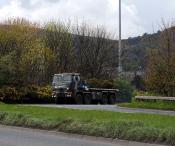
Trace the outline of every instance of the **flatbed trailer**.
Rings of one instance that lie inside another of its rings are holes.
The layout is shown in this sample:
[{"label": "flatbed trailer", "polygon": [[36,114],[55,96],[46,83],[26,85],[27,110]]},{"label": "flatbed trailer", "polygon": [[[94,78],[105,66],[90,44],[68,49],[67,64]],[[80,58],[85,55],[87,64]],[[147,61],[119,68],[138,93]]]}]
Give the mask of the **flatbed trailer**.
[{"label": "flatbed trailer", "polygon": [[109,104],[115,104],[117,100],[117,94],[119,90],[117,89],[112,89],[94,88],[90,88],[85,84],[81,81],[80,76],[78,73],[65,73],[63,74],[58,74],[54,75],[53,83],[52,84],[53,88],[52,97],[56,99],[55,100],[57,104],[70,102],[78,104],[90,104],[94,103]]}]

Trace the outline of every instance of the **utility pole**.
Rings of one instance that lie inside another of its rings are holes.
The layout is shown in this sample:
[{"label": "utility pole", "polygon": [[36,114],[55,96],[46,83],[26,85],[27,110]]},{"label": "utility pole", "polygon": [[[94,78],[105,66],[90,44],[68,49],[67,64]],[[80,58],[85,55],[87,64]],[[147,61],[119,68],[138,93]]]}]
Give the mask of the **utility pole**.
[{"label": "utility pole", "polygon": [[122,72],[122,68],[121,57],[122,48],[121,35],[121,28],[122,30],[121,25],[121,0],[119,0],[119,44],[118,48],[119,46],[118,53],[118,73],[120,74]]}]

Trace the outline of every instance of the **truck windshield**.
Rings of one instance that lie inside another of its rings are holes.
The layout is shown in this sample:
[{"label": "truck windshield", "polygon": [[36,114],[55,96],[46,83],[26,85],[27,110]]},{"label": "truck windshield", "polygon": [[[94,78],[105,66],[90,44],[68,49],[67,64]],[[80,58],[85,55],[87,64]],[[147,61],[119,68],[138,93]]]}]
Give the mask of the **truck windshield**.
[{"label": "truck windshield", "polygon": [[53,84],[57,86],[64,86],[70,83],[71,81],[71,75],[55,75],[53,79]]},{"label": "truck windshield", "polygon": [[54,75],[53,82],[54,83],[58,83],[67,82],[71,82],[71,75],[56,75],[55,77]]}]

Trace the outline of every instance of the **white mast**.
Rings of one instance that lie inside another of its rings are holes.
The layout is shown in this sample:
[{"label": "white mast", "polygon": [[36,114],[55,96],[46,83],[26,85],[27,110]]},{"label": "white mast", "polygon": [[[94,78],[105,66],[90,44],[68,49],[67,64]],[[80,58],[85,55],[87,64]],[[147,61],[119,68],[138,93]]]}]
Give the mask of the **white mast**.
[{"label": "white mast", "polygon": [[121,57],[122,48],[121,35],[121,0],[119,0],[119,44],[118,48],[119,46],[118,53],[118,73],[120,74],[122,72],[122,68]]}]

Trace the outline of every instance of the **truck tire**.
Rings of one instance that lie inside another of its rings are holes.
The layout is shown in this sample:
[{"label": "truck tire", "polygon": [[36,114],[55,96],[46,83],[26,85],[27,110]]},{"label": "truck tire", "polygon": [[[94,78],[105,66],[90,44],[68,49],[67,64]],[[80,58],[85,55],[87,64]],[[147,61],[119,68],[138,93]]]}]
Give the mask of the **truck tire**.
[{"label": "truck tire", "polygon": [[107,94],[103,94],[102,97],[102,104],[106,105],[107,103],[108,105],[108,99]]},{"label": "truck tire", "polygon": [[62,102],[61,99],[58,97],[57,96],[55,100],[56,104],[63,104],[63,100]]},{"label": "truck tire", "polygon": [[76,104],[81,104],[79,105],[83,104],[83,98],[82,94],[78,94],[77,93],[76,98],[75,100]]},{"label": "truck tire", "polygon": [[59,98],[57,96],[55,99],[55,103],[58,104],[60,103]]},{"label": "truck tire", "polygon": [[84,97],[84,103],[88,105],[91,104],[92,100],[92,96],[90,94],[86,94]]},{"label": "truck tire", "polygon": [[111,94],[109,97],[109,104],[115,104],[116,102],[116,98],[114,94]]},{"label": "truck tire", "polygon": [[56,104],[65,104],[65,102],[66,104],[65,99],[58,97],[57,96],[55,100]]}]

